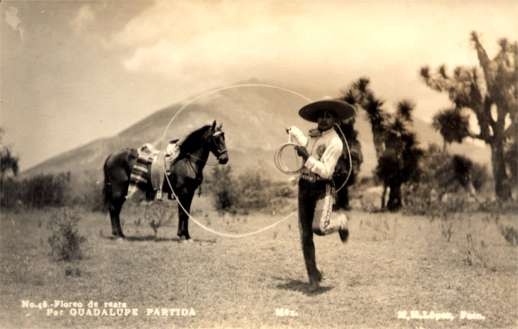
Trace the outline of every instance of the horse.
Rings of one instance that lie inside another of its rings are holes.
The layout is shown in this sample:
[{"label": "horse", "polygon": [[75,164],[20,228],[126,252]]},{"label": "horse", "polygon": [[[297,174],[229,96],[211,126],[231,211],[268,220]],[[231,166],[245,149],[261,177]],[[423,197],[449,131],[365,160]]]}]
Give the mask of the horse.
[{"label": "horse", "polygon": [[[211,153],[215,156],[220,164],[225,165],[229,160],[225,142],[225,135],[221,125],[217,125],[215,119],[212,124],[205,125],[192,132],[179,142],[179,153],[168,169],[162,186],[164,193],[169,195],[169,200],[173,191],[178,203],[178,218],[179,218],[177,235],[182,240],[189,240],[188,219],[191,205],[195,190],[200,186],[203,180],[203,170]],[[103,165],[104,179],[103,190],[105,205],[109,212],[113,238],[125,238],[122,229],[119,216],[126,198],[130,181],[130,175],[137,158],[137,151],[133,149],[125,149],[109,154]],[[149,201],[154,197],[154,192],[150,182],[143,188]]]}]

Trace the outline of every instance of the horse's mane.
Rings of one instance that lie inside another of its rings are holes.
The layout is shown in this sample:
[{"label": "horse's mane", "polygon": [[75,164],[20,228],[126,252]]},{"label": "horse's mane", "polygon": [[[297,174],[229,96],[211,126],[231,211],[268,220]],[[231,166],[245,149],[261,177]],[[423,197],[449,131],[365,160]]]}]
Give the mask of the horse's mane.
[{"label": "horse's mane", "polygon": [[184,154],[199,145],[199,141],[200,141],[207,130],[211,128],[210,124],[201,127],[195,130],[188,135],[181,141],[179,145],[180,149],[180,154]]}]

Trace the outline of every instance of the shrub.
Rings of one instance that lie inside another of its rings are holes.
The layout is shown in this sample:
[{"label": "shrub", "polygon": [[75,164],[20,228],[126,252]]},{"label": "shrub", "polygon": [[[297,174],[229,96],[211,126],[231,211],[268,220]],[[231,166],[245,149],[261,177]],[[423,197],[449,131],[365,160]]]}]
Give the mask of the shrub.
[{"label": "shrub", "polygon": [[518,246],[518,230],[511,226],[501,225],[499,225],[499,230],[500,234],[504,237],[505,240],[513,246]]},{"label": "shrub", "polygon": [[211,186],[210,189],[213,195],[214,205],[218,211],[241,212],[245,212],[257,210],[261,210],[272,207],[277,208],[282,208],[286,199],[293,197],[295,193],[292,187],[285,183],[271,181],[260,171],[250,170],[238,176],[237,178],[233,176],[229,166],[225,167],[215,167],[209,180]]},{"label": "shrub", "polygon": [[237,178],[237,190],[239,198],[237,199],[236,206],[241,209],[259,210],[268,206],[273,196],[271,192],[271,182],[258,172],[248,171]]},{"label": "shrub", "polygon": [[491,268],[489,261],[491,260],[487,253],[487,247],[486,243],[482,240],[478,240],[474,239],[471,233],[466,233],[466,239],[465,256],[464,261],[467,265],[472,266],[478,264],[485,268]]},{"label": "shrub", "polygon": [[436,146],[431,145],[425,154],[420,171],[419,181],[406,186],[403,192],[403,196],[406,207],[406,212],[413,214],[436,216],[436,213],[464,210],[475,210],[481,206],[470,202],[468,195],[471,189],[471,184],[476,191],[480,191],[486,184],[489,179],[486,167],[476,163],[466,157],[459,155],[453,155],[440,151]]},{"label": "shrub", "polygon": [[87,240],[78,233],[78,224],[80,217],[75,213],[63,208],[63,212],[57,212],[55,217],[48,223],[48,227],[51,233],[48,239],[48,242],[50,246],[50,256],[57,261],[63,260],[64,261],[70,261],[82,259],[83,254],[81,245]]},{"label": "shrub", "polygon": [[214,197],[214,205],[217,210],[220,211],[230,210],[236,206],[237,198],[237,192],[235,188],[235,182],[231,176],[231,166],[226,166],[224,167],[214,167],[212,174],[211,184]]},{"label": "shrub", "polygon": [[41,174],[22,180],[8,179],[4,181],[1,187],[0,200],[0,206],[7,208],[13,208],[20,204],[25,207],[36,208],[40,208],[49,206],[54,207],[61,207],[69,203],[70,180],[71,176],[70,173],[61,173],[59,174]]},{"label": "shrub", "polygon": [[92,172],[85,172],[73,175],[68,172],[64,173],[52,174],[41,174],[20,180],[9,177],[5,178],[0,189],[0,207],[7,209],[11,209],[19,207],[32,208],[56,207],[71,206],[81,206],[92,211],[104,211],[104,201],[102,191],[102,180],[96,180],[96,173]]},{"label": "shrub", "polygon": [[103,190],[103,179],[100,171],[89,170],[87,171],[75,172],[70,178],[70,180],[65,190],[66,196],[65,200],[67,205],[72,206],[80,206],[89,211],[95,211],[104,212],[105,210]]},{"label": "shrub", "polygon": [[[167,203],[160,202],[151,205],[146,202],[144,213],[144,220],[148,223],[153,232],[156,240],[158,236],[158,231],[160,227],[165,226],[177,214],[169,208]],[[140,219],[134,221],[137,227],[141,224]]]}]

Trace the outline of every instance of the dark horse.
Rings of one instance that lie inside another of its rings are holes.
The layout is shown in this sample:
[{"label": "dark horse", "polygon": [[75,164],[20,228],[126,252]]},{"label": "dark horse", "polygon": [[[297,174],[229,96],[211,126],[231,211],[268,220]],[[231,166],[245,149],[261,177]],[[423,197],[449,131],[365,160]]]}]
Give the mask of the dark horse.
[{"label": "dark horse", "polygon": [[[171,196],[172,192],[169,183],[171,184],[178,201],[182,204],[186,211],[190,211],[191,204],[195,191],[200,185],[203,179],[203,169],[207,162],[210,153],[214,154],[220,164],[226,164],[229,160],[225,142],[225,137],[221,125],[216,126],[216,120],[210,125],[206,125],[190,133],[180,144],[180,151],[178,156],[168,169],[169,174],[164,180],[163,191]],[[128,191],[131,171],[137,158],[137,151],[133,149],[126,149],[114,153],[108,156],[104,164],[104,186],[103,191],[106,205],[110,214],[112,230],[112,236],[124,238],[119,216]],[[188,215],[179,204],[178,208],[179,214],[178,236],[187,240],[191,238],[188,229]],[[149,185],[144,187],[148,200],[153,194],[153,188]]]}]

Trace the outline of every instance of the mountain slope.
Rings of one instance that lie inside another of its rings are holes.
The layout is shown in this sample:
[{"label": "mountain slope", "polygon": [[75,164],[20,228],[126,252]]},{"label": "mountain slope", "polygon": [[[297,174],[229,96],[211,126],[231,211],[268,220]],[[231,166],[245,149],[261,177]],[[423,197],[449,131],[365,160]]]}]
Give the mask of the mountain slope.
[{"label": "mountain slope", "polygon": [[[311,126],[298,117],[297,111],[306,101],[299,97],[277,89],[244,87],[223,91],[202,99],[184,109],[171,124],[168,130],[164,131],[174,114],[181,108],[182,104],[175,104],[154,113],[112,137],[95,140],[85,145],[54,157],[26,171],[26,176],[41,173],[70,171],[75,172],[89,172],[100,177],[103,163],[108,154],[124,147],[137,147],[147,142],[154,142],[159,148],[164,134],[164,141],[174,138],[181,138],[193,130],[215,119],[219,122],[223,123],[230,157],[230,164],[235,172],[242,173],[249,169],[259,168],[275,178],[285,177],[273,166],[273,153],[283,143],[287,141],[285,128],[294,125],[306,130]],[[376,163],[370,127],[362,111],[357,120],[357,126],[364,156],[364,163],[362,167],[362,175],[369,175]],[[487,163],[489,159],[488,149],[468,143],[452,147],[452,151],[464,154],[479,162]],[[416,118],[414,125],[421,145],[432,143],[442,144],[441,137],[426,123]],[[210,163],[216,163],[211,158]]]}]

